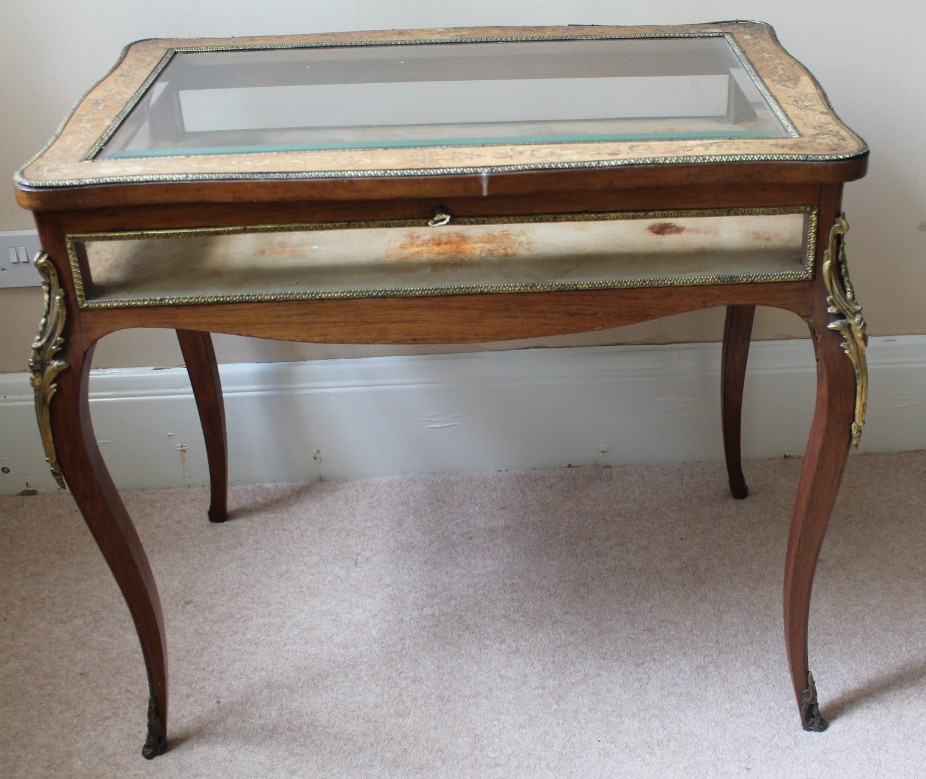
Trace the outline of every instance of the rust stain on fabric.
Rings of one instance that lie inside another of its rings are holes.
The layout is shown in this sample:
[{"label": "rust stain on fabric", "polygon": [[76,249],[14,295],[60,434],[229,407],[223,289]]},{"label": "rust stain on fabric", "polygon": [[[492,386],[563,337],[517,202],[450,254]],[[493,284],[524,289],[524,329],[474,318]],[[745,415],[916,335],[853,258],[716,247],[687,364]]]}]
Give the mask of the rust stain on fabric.
[{"label": "rust stain on fabric", "polygon": [[647,228],[650,233],[658,236],[677,235],[685,232],[686,228],[673,222],[658,222],[651,225]]},{"label": "rust stain on fabric", "polygon": [[387,259],[395,261],[468,261],[487,258],[504,258],[515,257],[529,250],[529,241],[522,235],[508,229],[471,235],[464,231],[442,229],[434,234],[426,234],[415,233],[407,235],[401,242],[387,249]]},{"label": "rust stain on fabric", "polygon": [[304,248],[296,245],[290,241],[280,240],[265,243],[259,246],[255,252],[257,256],[264,257],[297,257],[304,254]]}]

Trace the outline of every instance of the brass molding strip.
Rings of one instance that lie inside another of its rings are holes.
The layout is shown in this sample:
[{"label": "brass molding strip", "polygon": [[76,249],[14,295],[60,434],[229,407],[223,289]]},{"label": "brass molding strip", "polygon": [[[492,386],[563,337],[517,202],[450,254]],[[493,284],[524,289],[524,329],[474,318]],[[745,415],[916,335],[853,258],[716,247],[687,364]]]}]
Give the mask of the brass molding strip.
[{"label": "brass molding strip", "polygon": [[58,387],[56,380],[59,374],[69,367],[68,362],[54,358],[64,344],[63,331],[66,319],[65,295],[60,285],[55,267],[46,252],[40,252],[35,258],[34,263],[42,278],[44,301],[44,312],[37,335],[32,347],[33,352],[29,362],[32,386],[34,391],[37,420],[47,463],[55,480],[62,489],[67,488],[57,457],[50,421],[50,403]]},{"label": "brass molding strip", "polygon": [[[108,184],[262,181],[266,182],[369,178],[380,179],[591,169],[618,169],[625,166],[787,162],[838,162],[865,157],[869,146],[838,119],[817,80],[780,46],[772,28],[763,23],[737,21],[688,26],[644,27],[469,28],[460,34],[454,30],[392,31],[307,36],[140,41],[127,47],[111,72],[97,83],[73,109],[44,149],[13,176],[19,187],[41,190]],[[177,53],[287,49],[328,49],[342,47],[380,47],[578,40],[667,39],[677,38],[723,38],[786,131],[784,137],[774,141],[730,145],[728,138],[691,147],[655,142],[626,148],[620,143],[604,145],[596,141],[551,145],[563,154],[534,153],[533,144],[522,144],[528,155],[484,154],[486,147],[476,144],[476,155],[443,153],[431,155],[357,156],[346,150],[307,157],[303,152],[273,150],[247,155],[236,154],[194,155],[175,165],[166,164],[167,157],[146,158],[141,164],[119,165],[99,160],[99,151],[118,125],[147,93],[153,80]],[[131,89],[118,87],[115,74],[120,67],[131,70]],[[105,89],[104,117],[88,100],[97,89]],[[60,140],[69,133],[67,148]]]},{"label": "brass molding strip", "polygon": [[454,225],[485,225],[597,221],[699,217],[804,215],[806,220],[804,256],[801,269],[792,272],[686,276],[607,280],[587,282],[546,282],[387,289],[356,289],[329,291],[313,290],[279,293],[244,293],[229,295],[172,296],[151,298],[116,298],[96,299],[87,294],[93,284],[86,284],[78,247],[92,241],[147,240],[172,239],[197,236],[355,229],[396,228],[425,226],[434,220],[390,220],[245,226],[228,228],[196,228],[71,234],[65,237],[79,306],[83,309],[133,308],[158,306],[378,298],[434,297],[468,294],[516,293],[668,287],[750,283],[777,283],[791,281],[810,281],[813,277],[818,210],[815,206],[790,207],[703,209],[484,217],[451,217]]},{"label": "brass molding strip", "polygon": [[799,138],[799,133],[764,83],[731,32],[711,32],[634,34],[568,35],[548,36],[497,36],[461,38],[433,38],[390,40],[368,40],[333,42],[320,42],[312,44],[265,44],[210,46],[180,46],[169,49],[161,61],[152,71],[130,101],[126,104],[103,134],[86,153],[84,160],[91,161],[97,157],[127,117],[144,98],[150,88],[178,53],[195,53],[346,48],[503,43],[590,41],[624,40],[721,38],[725,39],[732,52],[790,138]]},{"label": "brass molding strip", "polygon": [[845,236],[849,226],[844,214],[839,214],[830,232],[828,247],[824,255],[822,268],[823,280],[828,293],[827,300],[828,312],[843,316],[827,325],[829,329],[839,332],[843,337],[842,347],[852,363],[856,380],[856,401],[854,418],[851,429],[851,440],[853,449],[858,447],[866,413],[868,393],[868,377],[866,351],[868,341],[865,322],[850,279],[845,252]]}]

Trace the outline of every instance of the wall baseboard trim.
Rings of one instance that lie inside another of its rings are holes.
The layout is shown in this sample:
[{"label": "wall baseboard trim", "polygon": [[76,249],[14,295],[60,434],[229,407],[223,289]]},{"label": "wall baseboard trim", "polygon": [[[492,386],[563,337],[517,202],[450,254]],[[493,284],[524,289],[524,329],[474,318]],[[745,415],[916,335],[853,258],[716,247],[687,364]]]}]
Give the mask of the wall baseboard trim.
[{"label": "wall baseboard trim", "polygon": [[[610,465],[723,459],[719,414],[720,344],[594,347],[221,366],[228,420],[232,483],[301,482],[323,479],[346,480],[404,473],[531,469],[595,464]],[[205,484],[209,478],[193,397],[183,369],[118,369],[92,372],[91,403],[96,435],[117,485],[128,490]],[[752,345],[744,406],[744,456],[749,459],[803,454],[813,406],[816,370],[809,340],[761,341]],[[861,452],[907,451],[926,447],[926,336],[873,337],[868,351],[871,391]],[[13,495],[25,490],[56,491],[41,452],[27,374],[0,374],[0,494]]]}]

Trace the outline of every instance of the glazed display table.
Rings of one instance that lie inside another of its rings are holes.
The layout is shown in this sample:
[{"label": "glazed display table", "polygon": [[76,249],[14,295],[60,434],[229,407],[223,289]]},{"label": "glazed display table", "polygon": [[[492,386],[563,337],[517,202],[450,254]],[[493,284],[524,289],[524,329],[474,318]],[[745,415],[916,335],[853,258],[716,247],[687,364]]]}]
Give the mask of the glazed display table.
[{"label": "glazed display table", "polygon": [[755,305],[788,309],[808,323],[819,369],[816,409],[797,493],[786,557],[784,604],[787,655],[804,729],[824,729],[807,654],[808,610],[815,565],[849,450],[861,434],[867,393],[865,325],[848,276],[844,252],[843,184],[864,175],[868,148],[835,115],[814,78],[780,48],[769,26],[735,22],[681,27],[449,29],[220,40],[147,40],[128,46],[116,67],[84,97],[49,145],[16,176],[17,198],[34,212],[44,251],[35,259],[45,285],[46,309],[30,362],[40,430],[51,471],[71,491],[121,589],[138,630],[150,686],[146,758],[167,747],[167,652],[160,603],[146,555],[100,454],[88,410],[88,380],[94,343],[109,333],[133,327],[172,328],[178,335],[203,424],[211,476],[211,520],[226,518],[226,443],[221,390],[210,332],[309,342],[406,344],[471,343],[598,330],[713,306],[727,307],[722,368],[722,419],[731,491],[745,498],[739,439],[743,384]]}]

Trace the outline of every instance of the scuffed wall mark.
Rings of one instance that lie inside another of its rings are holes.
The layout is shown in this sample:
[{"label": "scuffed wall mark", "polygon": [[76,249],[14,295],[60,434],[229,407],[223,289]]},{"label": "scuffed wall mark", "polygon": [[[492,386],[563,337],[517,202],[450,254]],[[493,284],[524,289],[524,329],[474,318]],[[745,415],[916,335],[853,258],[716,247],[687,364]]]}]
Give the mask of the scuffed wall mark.
[{"label": "scuffed wall mark", "polygon": [[316,449],[313,455],[313,460],[315,461],[317,474],[317,479],[320,483],[325,481],[325,477],[322,471],[323,456],[320,449]]},{"label": "scuffed wall mark", "polygon": [[919,401],[913,398],[911,393],[906,391],[900,391],[891,393],[887,395],[891,407],[899,409],[903,408],[907,408],[919,405]]},{"label": "scuffed wall mark", "polygon": [[190,448],[185,444],[182,443],[175,445],[180,457],[183,479],[190,480],[191,476],[189,472],[186,454]]},{"label": "scuffed wall mark", "polygon": [[454,427],[460,424],[461,415],[441,412],[432,412],[423,417],[419,421],[423,423],[427,429],[441,429]]}]

